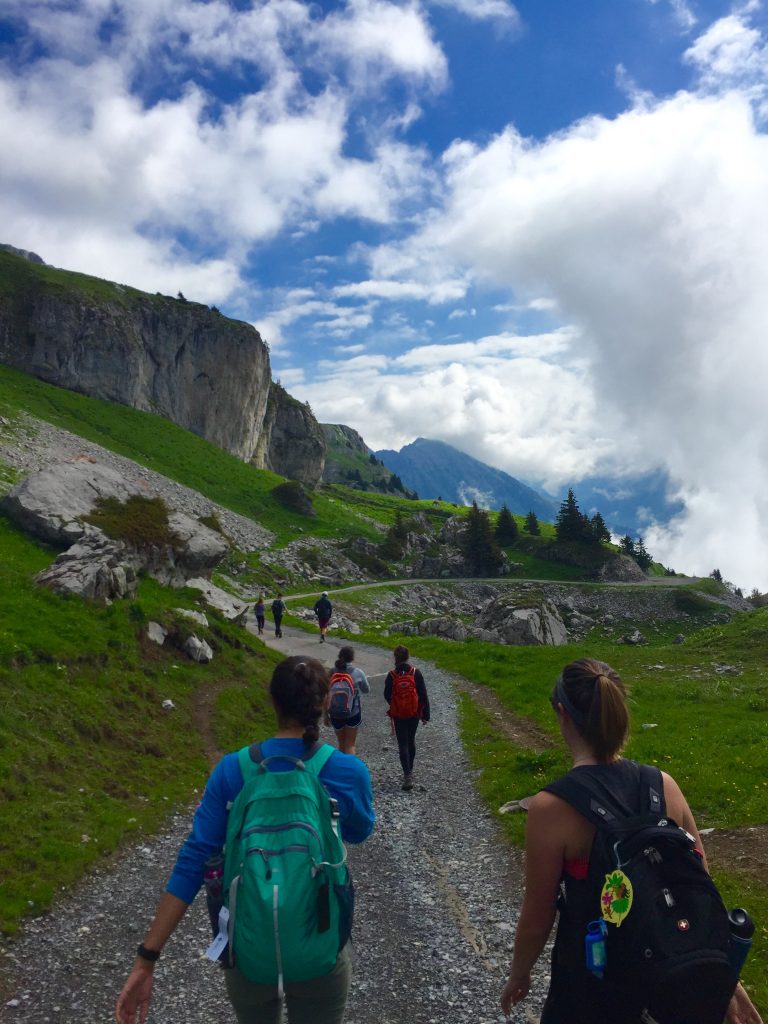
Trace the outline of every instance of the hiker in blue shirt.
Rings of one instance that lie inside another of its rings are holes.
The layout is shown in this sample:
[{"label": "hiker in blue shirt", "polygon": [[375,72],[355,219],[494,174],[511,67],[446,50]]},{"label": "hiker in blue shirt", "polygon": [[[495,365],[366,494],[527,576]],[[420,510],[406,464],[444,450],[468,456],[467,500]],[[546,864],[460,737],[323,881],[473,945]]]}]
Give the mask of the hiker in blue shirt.
[{"label": "hiker in blue shirt", "polygon": [[[329,683],[327,668],[313,658],[288,657],[274,669],[269,690],[279,726],[273,737],[256,746],[263,758],[289,758],[269,762],[268,772],[298,770],[291,762],[304,757],[308,770],[313,756],[326,761],[316,775],[331,798],[337,802],[341,836],[347,842],[360,843],[370,835],[375,820],[369,771],[363,761],[319,743],[319,724],[326,707]],[[152,991],[154,963],[203,883],[204,863],[224,847],[229,809],[244,785],[240,752],[226,754],[212,772],[194,817],[192,829],[180,852],[169,881],[116,1006],[116,1020],[121,1024],[130,1024],[145,1019]],[[332,969],[327,974],[305,981],[285,982],[285,996],[290,1024],[341,1024],[352,973],[347,948],[344,944]],[[240,972],[237,966],[226,972],[227,991],[240,1024],[273,1024],[280,1020],[282,998],[277,984],[257,984]]]}]

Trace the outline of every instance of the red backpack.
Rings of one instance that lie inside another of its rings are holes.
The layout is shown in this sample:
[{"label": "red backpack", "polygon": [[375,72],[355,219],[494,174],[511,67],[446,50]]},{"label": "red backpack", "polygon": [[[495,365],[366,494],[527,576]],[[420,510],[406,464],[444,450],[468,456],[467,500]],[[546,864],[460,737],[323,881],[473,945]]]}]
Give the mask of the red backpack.
[{"label": "red backpack", "polygon": [[393,681],[389,715],[394,718],[412,718],[417,716],[419,712],[419,699],[416,687],[416,669],[410,666],[404,670],[396,669],[392,675]]},{"label": "red backpack", "polygon": [[351,718],[353,711],[353,704],[356,691],[353,676],[346,672],[336,671],[330,676],[329,703],[329,713],[331,717],[338,719]]}]

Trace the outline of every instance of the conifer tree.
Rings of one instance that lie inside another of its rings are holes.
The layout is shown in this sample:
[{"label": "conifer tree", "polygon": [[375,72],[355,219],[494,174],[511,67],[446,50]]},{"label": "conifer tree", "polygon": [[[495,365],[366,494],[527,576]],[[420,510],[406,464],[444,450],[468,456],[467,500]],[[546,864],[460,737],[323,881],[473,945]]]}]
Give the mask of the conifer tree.
[{"label": "conifer tree", "polygon": [[499,512],[495,529],[495,538],[499,545],[503,547],[511,544],[518,538],[518,526],[507,505],[503,504]]},{"label": "conifer tree", "polygon": [[635,560],[641,569],[645,572],[650,568],[653,562],[653,558],[645,547],[643,537],[639,536],[635,545],[635,552],[634,556]]},{"label": "conifer tree", "polygon": [[584,542],[592,539],[592,532],[590,523],[587,517],[581,513],[573,491],[570,487],[567,496],[561,504],[555,523],[555,528],[558,541]]},{"label": "conifer tree", "polygon": [[524,527],[525,531],[531,535],[540,535],[540,527],[535,512],[531,511],[526,515]]},{"label": "conifer tree", "polygon": [[634,540],[627,534],[620,539],[619,546],[622,553],[634,559],[636,554]]},{"label": "conifer tree", "polygon": [[473,502],[462,537],[462,549],[475,574],[484,575],[496,575],[502,563],[502,555],[499,547],[495,540],[488,513],[484,510],[479,509],[476,502]]},{"label": "conifer tree", "polygon": [[594,541],[598,544],[604,542],[608,543],[611,539],[611,535],[600,512],[598,510],[592,517],[590,524],[590,530]]}]

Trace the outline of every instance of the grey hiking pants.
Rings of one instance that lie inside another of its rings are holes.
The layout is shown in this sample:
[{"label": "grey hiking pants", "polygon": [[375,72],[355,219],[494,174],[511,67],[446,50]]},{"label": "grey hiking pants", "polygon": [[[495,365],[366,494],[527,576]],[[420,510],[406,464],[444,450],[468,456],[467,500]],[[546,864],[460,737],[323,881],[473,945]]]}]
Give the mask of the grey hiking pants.
[{"label": "grey hiking pants", "polygon": [[[289,1024],[342,1024],[351,977],[351,965],[347,946],[339,954],[335,967],[326,975],[305,982],[286,982],[285,987],[285,1000]],[[224,972],[228,995],[233,1006],[239,1024],[280,1024],[283,1019],[282,1004],[277,995],[277,986],[252,983],[235,968]]]}]

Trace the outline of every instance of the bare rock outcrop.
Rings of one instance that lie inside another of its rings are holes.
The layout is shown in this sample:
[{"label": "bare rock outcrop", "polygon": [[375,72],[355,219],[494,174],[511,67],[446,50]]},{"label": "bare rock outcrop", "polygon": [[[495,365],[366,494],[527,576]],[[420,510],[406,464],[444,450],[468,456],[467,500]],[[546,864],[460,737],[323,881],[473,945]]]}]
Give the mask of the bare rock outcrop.
[{"label": "bare rock outcrop", "polygon": [[506,594],[490,602],[478,615],[475,625],[478,629],[486,630],[498,636],[502,643],[513,645],[544,645],[559,646],[568,642],[568,632],[556,606],[552,601],[545,599],[535,602],[521,602],[520,597]]},{"label": "bare rock outcrop", "polygon": [[228,546],[221,535],[178,511],[170,511],[167,518],[173,543],[139,544],[109,537],[97,526],[87,521],[100,499],[115,498],[122,503],[135,496],[148,496],[114,470],[89,458],[54,465],[26,477],[3,498],[0,507],[26,532],[39,539],[67,549],[58,556],[52,565],[38,575],[37,582],[59,592],[78,594],[89,599],[108,600],[130,596],[136,591],[138,573],[145,572],[163,583],[174,586],[184,585],[189,578],[211,573],[226,553]]}]

